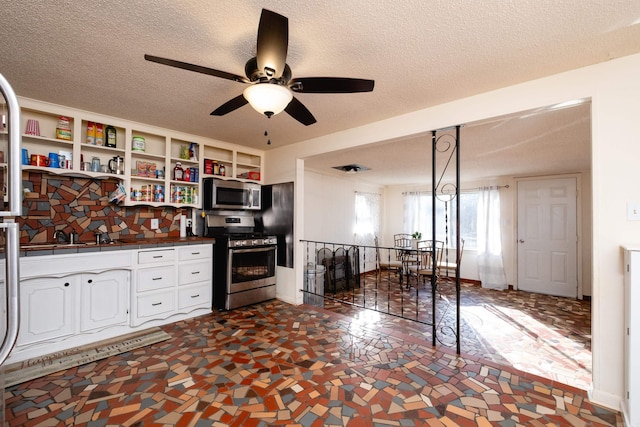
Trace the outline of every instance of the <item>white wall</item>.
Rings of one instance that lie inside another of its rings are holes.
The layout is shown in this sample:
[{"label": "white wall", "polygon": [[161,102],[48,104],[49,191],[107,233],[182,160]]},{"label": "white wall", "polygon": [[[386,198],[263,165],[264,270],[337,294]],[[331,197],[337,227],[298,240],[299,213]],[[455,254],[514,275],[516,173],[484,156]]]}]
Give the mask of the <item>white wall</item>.
[{"label": "white wall", "polygon": [[[640,152],[640,122],[638,116],[640,109],[640,53],[618,59],[451,102],[397,117],[266,152],[266,173],[269,180],[282,176],[295,177],[303,182],[305,178],[299,173],[304,164],[300,159],[316,154],[424,132],[580,98],[592,98],[592,180],[593,184],[592,217],[593,242],[592,253],[592,318],[593,380],[592,401],[618,409],[623,393],[623,261],[621,245],[640,243],[640,222],[626,221],[626,204],[630,201],[640,201],[640,187],[637,183],[636,171]],[[303,266],[295,262],[299,273],[294,275],[295,282],[284,285],[296,290],[302,286]],[[300,225],[298,239],[304,236],[304,208],[295,213]]]},{"label": "white wall", "polygon": [[342,177],[329,176],[310,171],[305,171],[305,197],[304,208],[305,232],[304,239],[344,244],[355,244],[354,236],[355,214],[355,192],[358,191],[382,194],[383,188],[363,182],[355,176],[349,175]]}]

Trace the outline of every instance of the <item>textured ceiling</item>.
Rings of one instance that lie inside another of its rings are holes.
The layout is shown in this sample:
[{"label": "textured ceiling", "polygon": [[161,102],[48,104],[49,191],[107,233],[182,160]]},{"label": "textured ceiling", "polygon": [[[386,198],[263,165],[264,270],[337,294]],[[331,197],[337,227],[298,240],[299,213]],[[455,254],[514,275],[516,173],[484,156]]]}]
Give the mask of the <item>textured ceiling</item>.
[{"label": "textured ceiling", "polygon": [[[584,99],[580,104],[562,109],[546,108],[535,111],[521,112],[480,122],[465,124],[460,128],[460,146],[461,182],[473,182],[495,177],[549,175],[590,170],[591,160],[591,103]],[[420,136],[318,155],[305,161],[306,168],[320,173],[338,176],[343,175],[345,179],[356,179],[382,185],[430,184],[432,176],[432,148],[431,133]],[[448,169],[445,165],[452,151],[436,154],[437,164],[437,178],[446,170],[444,182],[451,181],[455,178],[455,162]],[[371,169],[352,175],[337,171],[331,167],[348,164],[358,164]],[[445,149],[452,140],[443,135],[455,135],[455,129],[437,133],[440,138],[438,150]]]},{"label": "textured ceiling", "polygon": [[[4,1],[1,8],[0,43],[0,72],[10,81],[19,95],[267,150],[494,89],[635,53],[640,51],[640,2],[636,0],[505,0],[489,2],[410,0],[397,1],[367,0],[298,2],[245,0],[233,1],[187,0],[162,1],[156,0],[137,1],[121,0],[87,2],[61,0],[55,1]],[[293,77],[333,76],[375,79],[376,85],[373,93],[345,94],[296,94],[319,121],[307,128],[283,113],[268,119],[246,106],[223,117],[211,117],[209,112],[242,92],[243,84],[144,61],[145,53],[202,65],[241,75],[246,61],[254,55],[260,11],[264,7],[289,17],[289,47],[287,61],[293,71]],[[271,146],[266,145],[265,130],[269,131]]]}]

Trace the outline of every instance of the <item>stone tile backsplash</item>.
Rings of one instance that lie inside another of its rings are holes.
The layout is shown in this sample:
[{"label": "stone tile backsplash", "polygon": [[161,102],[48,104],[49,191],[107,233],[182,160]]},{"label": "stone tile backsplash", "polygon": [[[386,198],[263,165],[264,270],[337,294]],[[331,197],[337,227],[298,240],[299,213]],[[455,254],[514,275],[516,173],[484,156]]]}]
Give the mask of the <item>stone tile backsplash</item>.
[{"label": "stone tile backsplash", "polygon": [[[53,232],[62,229],[65,233],[76,232],[81,242],[95,242],[95,234],[99,232],[108,234],[111,239],[132,238],[179,237],[179,222],[173,220],[180,214],[190,215],[187,208],[136,206],[130,208],[109,203],[109,196],[115,189],[118,181],[56,176],[34,172],[23,172],[23,185],[25,189],[23,207],[23,216],[16,219],[20,224],[20,244],[53,242]],[[152,217],[159,219],[159,230],[150,229]]]}]

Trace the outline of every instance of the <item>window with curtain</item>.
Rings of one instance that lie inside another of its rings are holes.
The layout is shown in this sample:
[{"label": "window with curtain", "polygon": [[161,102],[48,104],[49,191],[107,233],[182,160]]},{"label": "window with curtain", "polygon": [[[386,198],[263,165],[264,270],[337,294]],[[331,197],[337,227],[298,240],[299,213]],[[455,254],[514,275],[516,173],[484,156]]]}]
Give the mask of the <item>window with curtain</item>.
[{"label": "window with curtain", "polygon": [[[380,194],[360,192],[355,192],[355,226],[354,230],[356,237],[373,236],[378,234],[380,230],[380,221],[381,207],[380,202],[381,198]],[[373,242],[373,237],[371,237],[371,242]]]},{"label": "window with curtain", "polygon": [[[422,239],[429,239],[432,234],[432,194],[425,192],[409,192],[404,194],[404,224],[403,229],[405,233],[412,234],[417,231],[422,232]],[[460,212],[461,220],[460,224],[461,238],[465,240],[465,249],[475,249],[477,245],[477,216],[478,192],[466,192],[460,194]],[[436,239],[441,241],[448,242],[450,248],[456,245],[456,199],[446,201],[441,198],[436,198]]]},{"label": "window with curtain", "polygon": [[375,236],[379,235],[380,229],[381,207],[381,195],[375,193],[355,192],[355,211],[354,240],[356,245],[365,246],[370,246],[370,247],[360,251],[360,271],[366,271],[367,264],[372,266],[375,259]]}]

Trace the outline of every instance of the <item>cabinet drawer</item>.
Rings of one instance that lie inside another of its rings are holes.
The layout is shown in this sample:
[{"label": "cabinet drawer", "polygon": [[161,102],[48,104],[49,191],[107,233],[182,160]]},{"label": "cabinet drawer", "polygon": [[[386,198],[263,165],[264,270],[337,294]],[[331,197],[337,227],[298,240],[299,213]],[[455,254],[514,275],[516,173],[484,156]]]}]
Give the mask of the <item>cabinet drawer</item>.
[{"label": "cabinet drawer", "polygon": [[178,294],[178,301],[179,309],[183,309],[188,307],[200,305],[204,305],[211,308],[211,294],[212,288],[210,282],[200,283],[201,284],[192,285],[179,289]]},{"label": "cabinet drawer", "polygon": [[182,264],[178,266],[178,270],[179,284],[182,285],[205,281],[210,281],[211,279],[212,259],[202,262]]},{"label": "cabinet drawer", "polygon": [[172,290],[166,290],[144,295],[137,296],[136,299],[137,317],[140,318],[157,316],[164,313],[172,313],[175,309],[175,292]]},{"label": "cabinet drawer", "polygon": [[208,244],[206,245],[202,245],[182,247],[179,248],[179,254],[178,256],[180,261],[186,261],[200,259],[212,259],[213,250],[212,245]]},{"label": "cabinet drawer", "polygon": [[175,253],[174,249],[164,249],[160,250],[138,251],[138,264],[147,264],[165,262],[173,262],[175,257]]},{"label": "cabinet drawer", "polygon": [[137,275],[136,291],[141,292],[170,287],[175,285],[175,267],[171,265],[169,266],[162,266],[154,268],[146,268],[138,270]]}]

